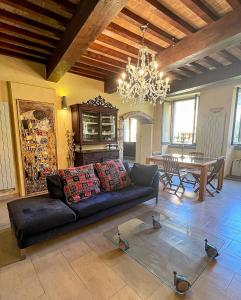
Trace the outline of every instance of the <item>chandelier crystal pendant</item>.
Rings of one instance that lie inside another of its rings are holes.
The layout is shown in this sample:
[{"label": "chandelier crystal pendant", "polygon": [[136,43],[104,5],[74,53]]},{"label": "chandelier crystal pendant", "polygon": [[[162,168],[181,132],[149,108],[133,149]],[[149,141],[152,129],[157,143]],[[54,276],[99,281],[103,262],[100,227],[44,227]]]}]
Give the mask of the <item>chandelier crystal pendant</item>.
[{"label": "chandelier crystal pendant", "polygon": [[118,82],[117,90],[123,102],[126,103],[136,104],[148,102],[151,104],[155,105],[159,102],[161,105],[165,99],[168,92],[170,91],[169,78],[163,78],[163,73],[158,70],[158,64],[155,59],[155,55],[144,45],[144,37],[145,33],[148,28],[148,24],[146,25],[142,25],[140,28],[142,32],[142,46],[139,50],[137,64],[136,66],[130,63],[132,58],[128,57],[128,63],[126,66],[126,72],[123,72]]}]

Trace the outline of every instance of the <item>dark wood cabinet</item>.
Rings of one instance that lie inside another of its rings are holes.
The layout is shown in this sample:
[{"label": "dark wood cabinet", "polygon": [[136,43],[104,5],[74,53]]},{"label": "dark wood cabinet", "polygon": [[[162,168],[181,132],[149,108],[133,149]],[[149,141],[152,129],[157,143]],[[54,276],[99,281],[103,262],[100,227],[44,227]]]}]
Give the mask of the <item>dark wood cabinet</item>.
[{"label": "dark wood cabinet", "polygon": [[76,166],[84,165],[93,163],[102,162],[111,159],[118,159],[119,157],[119,150],[117,149],[111,150],[101,149],[98,149],[94,150],[85,150],[78,152],[75,153],[75,166]]},{"label": "dark wood cabinet", "polygon": [[118,109],[112,106],[112,104],[107,102],[100,96],[86,102],[86,103],[71,105],[72,119],[72,127],[75,134],[75,144],[82,149],[82,145],[89,145],[108,144],[117,142],[117,123]]},{"label": "dark wood cabinet", "polygon": [[114,159],[119,158],[119,150],[117,149],[110,150],[104,149],[86,150],[82,147],[86,145],[117,144],[117,128],[118,108],[113,107],[111,103],[107,102],[100,95],[94,99],[88,100],[86,103],[71,105],[72,121],[72,128],[75,134],[74,138],[75,148],[75,166],[104,161],[110,159]]}]

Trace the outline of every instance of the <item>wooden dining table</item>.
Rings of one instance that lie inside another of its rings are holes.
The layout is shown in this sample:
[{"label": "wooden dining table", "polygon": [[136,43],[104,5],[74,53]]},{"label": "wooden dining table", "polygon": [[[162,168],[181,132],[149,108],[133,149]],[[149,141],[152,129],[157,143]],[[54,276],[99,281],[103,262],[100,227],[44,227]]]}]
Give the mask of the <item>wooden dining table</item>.
[{"label": "wooden dining table", "polygon": [[[167,156],[177,157],[180,168],[193,169],[199,169],[200,171],[200,188],[198,196],[198,200],[202,201],[205,200],[208,170],[210,166],[214,165],[217,161],[218,158],[211,158],[207,157],[199,158],[191,157],[187,155],[181,156],[183,155],[175,154],[171,154]],[[162,167],[163,157],[167,155],[153,155],[155,156],[150,156],[146,158],[146,164],[155,164]],[[218,190],[221,190],[223,186],[224,176],[224,162],[218,174],[218,182],[217,186]]]}]

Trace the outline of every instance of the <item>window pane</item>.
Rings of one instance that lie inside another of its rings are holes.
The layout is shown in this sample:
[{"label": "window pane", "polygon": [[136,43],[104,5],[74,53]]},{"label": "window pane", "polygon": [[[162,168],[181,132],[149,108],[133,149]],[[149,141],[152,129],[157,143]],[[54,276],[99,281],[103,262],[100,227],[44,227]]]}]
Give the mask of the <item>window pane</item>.
[{"label": "window pane", "polygon": [[136,142],[136,138],[137,124],[137,120],[133,118],[131,120],[130,118],[131,124],[131,128],[130,133],[131,137],[130,138],[130,142]]},{"label": "window pane", "polygon": [[239,88],[238,91],[237,102],[236,109],[234,125],[234,129],[233,142],[235,144],[241,144],[241,91]]},{"label": "window pane", "polygon": [[129,142],[129,137],[130,139],[129,134],[130,131],[129,126],[129,117],[128,119],[124,119],[124,142]]},{"label": "window pane", "polygon": [[188,144],[192,144],[195,126],[195,99],[191,99],[193,100],[178,101],[174,102],[173,107],[173,128],[172,132],[173,142],[178,144],[183,143]]},{"label": "window pane", "polygon": [[165,143],[170,143],[171,129],[171,103],[169,102],[164,102],[163,105],[163,112],[162,117],[163,115],[162,126],[162,142]]}]

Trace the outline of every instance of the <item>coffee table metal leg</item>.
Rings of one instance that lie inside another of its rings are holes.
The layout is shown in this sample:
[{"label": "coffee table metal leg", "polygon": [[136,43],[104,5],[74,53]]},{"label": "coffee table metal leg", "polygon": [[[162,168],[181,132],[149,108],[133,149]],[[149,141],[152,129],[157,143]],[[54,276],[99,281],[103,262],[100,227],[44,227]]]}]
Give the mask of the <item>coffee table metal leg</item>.
[{"label": "coffee table metal leg", "polygon": [[174,283],[176,290],[177,293],[180,294],[184,294],[191,288],[191,284],[188,281],[186,277],[182,275],[178,275],[176,271],[172,272],[174,273]]}]

